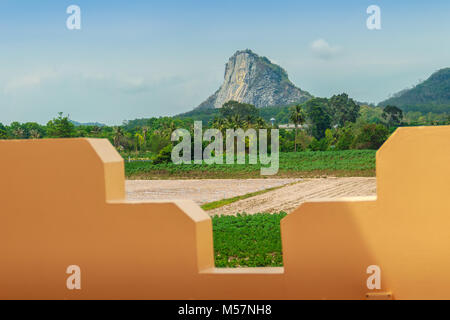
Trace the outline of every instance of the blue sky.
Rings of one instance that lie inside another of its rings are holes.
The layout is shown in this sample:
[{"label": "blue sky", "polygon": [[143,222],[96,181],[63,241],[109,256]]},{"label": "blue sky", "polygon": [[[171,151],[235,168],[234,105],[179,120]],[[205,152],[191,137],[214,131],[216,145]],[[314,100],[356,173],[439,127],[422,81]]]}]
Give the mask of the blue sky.
[{"label": "blue sky", "polygon": [[[60,111],[81,122],[97,121],[109,124],[120,124],[123,120],[156,116],[173,115],[190,110],[198,105],[217,89],[223,80],[224,66],[228,59],[235,51],[248,48],[259,54],[267,57],[287,70],[293,83],[316,96],[328,96],[344,92],[361,101],[379,102],[395,92],[416,84],[438,69],[450,66],[450,0],[417,1],[413,0],[286,1],[243,1],[184,1],[176,0],[156,1],[94,0],[48,1],[1,0],[0,8],[0,122],[7,124],[13,121],[33,121],[45,123]],[[71,31],[66,28],[66,8],[73,4],[81,7],[82,30]],[[371,31],[366,28],[367,7],[373,4],[381,6],[382,30]]]}]

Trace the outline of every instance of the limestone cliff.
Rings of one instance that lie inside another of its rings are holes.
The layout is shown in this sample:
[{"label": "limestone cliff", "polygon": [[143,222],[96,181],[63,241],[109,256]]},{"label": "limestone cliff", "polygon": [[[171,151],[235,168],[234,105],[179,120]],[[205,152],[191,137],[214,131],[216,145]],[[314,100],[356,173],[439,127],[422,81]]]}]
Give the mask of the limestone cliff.
[{"label": "limestone cliff", "polygon": [[252,104],[258,107],[287,105],[306,101],[312,97],[309,93],[298,88],[290,82],[286,71],[278,65],[271,63],[266,57],[261,57],[249,50],[238,51],[231,57],[226,65],[224,81],[222,85],[217,91],[197,108],[202,109],[219,108],[228,101],[233,100],[240,102]]}]

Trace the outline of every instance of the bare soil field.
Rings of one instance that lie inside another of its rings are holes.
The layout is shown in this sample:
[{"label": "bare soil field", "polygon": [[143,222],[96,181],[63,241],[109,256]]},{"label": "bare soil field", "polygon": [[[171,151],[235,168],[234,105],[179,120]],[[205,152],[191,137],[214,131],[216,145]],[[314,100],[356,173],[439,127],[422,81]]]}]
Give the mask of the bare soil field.
[{"label": "bare soil field", "polygon": [[359,178],[337,178],[315,179],[306,180],[300,183],[288,186],[243,200],[209,211],[209,215],[230,215],[238,213],[244,213],[253,214],[262,212],[267,213],[276,213],[282,211],[289,213],[296,209],[302,203],[309,200],[318,199],[337,199],[346,197],[372,196],[376,195],[376,178]]},{"label": "bare soil field", "polygon": [[246,199],[209,211],[209,215],[233,215],[239,213],[244,213],[252,214],[262,212],[273,213],[283,211],[288,213],[294,210],[303,202],[314,199],[335,199],[344,197],[363,196],[371,196],[376,195],[376,178],[353,177],[347,178],[299,179],[222,179],[200,180],[131,180],[126,182],[127,199],[132,200],[164,200],[191,199],[200,205],[206,203],[229,198],[284,185],[284,187]]},{"label": "bare soil field", "polygon": [[127,199],[132,200],[172,200],[189,199],[194,201],[200,205],[210,202],[234,197],[285,185],[302,180],[303,179],[200,179],[196,180],[127,180],[126,185]]}]

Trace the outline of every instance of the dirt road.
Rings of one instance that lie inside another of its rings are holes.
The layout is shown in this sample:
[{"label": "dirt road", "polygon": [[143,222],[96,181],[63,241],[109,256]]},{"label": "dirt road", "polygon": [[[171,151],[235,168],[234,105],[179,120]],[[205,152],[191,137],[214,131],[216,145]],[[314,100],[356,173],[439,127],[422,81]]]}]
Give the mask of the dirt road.
[{"label": "dirt road", "polygon": [[332,199],[356,196],[371,196],[376,194],[376,178],[348,178],[304,179],[253,179],[237,180],[233,179],[201,180],[134,180],[126,182],[127,198],[131,200],[160,200],[193,199],[197,204],[202,204],[279,186],[287,185],[285,187],[227,205],[207,212],[211,215],[223,214],[228,215],[243,212],[251,214],[261,212],[277,212],[284,211],[289,213],[307,200],[322,198]]}]

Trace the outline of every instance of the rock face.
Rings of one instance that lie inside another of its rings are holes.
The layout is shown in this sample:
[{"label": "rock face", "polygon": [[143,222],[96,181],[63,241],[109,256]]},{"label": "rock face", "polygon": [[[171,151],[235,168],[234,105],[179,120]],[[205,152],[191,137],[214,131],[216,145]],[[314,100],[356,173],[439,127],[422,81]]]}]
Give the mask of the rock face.
[{"label": "rock face", "polygon": [[303,102],[313,97],[309,93],[298,88],[290,82],[286,71],[279,66],[272,63],[265,57],[261,57],[249,50],[238,51],[231,57],[226,65],[224,82],[218,90],[196,109],[204,109],[221,108],[223,104],[231,100],[255,105],[257,107],[276,106],[280,106]]}]

